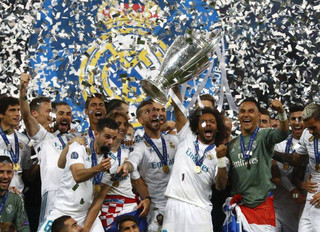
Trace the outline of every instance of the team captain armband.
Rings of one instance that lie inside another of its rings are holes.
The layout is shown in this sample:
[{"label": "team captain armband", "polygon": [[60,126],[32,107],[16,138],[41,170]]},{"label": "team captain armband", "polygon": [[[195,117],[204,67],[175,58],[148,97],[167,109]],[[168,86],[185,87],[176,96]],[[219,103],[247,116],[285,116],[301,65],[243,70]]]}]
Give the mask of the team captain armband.
[{"label": "team captain armband", "polygon": [[221,158],[218,158],[217,160],[217,164],[218,168],[225,168],[227,166],[226,163],[226,157],[225,156]]}]

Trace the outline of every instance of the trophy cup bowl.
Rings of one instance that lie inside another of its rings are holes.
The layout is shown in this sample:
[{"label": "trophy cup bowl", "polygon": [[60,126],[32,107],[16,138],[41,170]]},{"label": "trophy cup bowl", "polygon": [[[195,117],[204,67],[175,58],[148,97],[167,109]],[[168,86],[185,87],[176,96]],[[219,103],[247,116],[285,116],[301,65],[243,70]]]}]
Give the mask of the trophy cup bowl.
[{"label": "trophy cup bowl", "polygon": [[167,104],[167,93],[169,89],[176,85],[182,84],[200,74],[206,70],[210,63],[209,54],[221,40],[222,34],[220,30],[219,31],[207,32],[192,31],[192,33],[187,35],[181,35],[177,37],[167,51],[160,67],[158,76],[146,78],[140,81],[140,83],[145,93],[152,99],[162,105]]}]

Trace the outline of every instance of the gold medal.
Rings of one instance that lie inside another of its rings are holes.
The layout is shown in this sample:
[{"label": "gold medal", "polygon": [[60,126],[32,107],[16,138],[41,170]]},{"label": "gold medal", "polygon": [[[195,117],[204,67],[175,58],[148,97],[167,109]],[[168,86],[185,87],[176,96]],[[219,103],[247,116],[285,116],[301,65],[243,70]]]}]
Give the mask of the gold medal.
[{"label": "gold medal", "polygon": [[162,167],[164,173],[169,174],[170,170],[169,166],[167,165],[163,165],[163,169]]},{"label": "gold medal", "polygon": [[94,189],[95,193],[101,192],[100,191],[101,187],[98,183],[97,185],[94,185]]},{"label": "gold medal", "polygon": [[120,181],[115,180],[117,181],[113,181],[112,186],[116,188],[118,187],[120,183],[118,182]]},{"label": "gold medal", "polygon": [[194,168],[194,172],[197,174],[199,174],[201,171],[201,167],[199,166],[195,166]]},{"label": "gold medal", "polygon": [[314,136],[312,136],[309,138],[309,142],[312,142],[314,140]]},{"label": "gold medal", "polygon": [[250,165],[249,160],[246,160],[245,162],[247,169],[250,169]]},{"label": "gold medal", "polygon": [[90,148],[86,148],[86,151],[88,155],[91,155],[91,149]]},{"label": "gold medal", "polygon": [[13,166],[13,170],[17,172],[18,171],[20,170],[20,164],[18,163],[14,163]]},{"label": "gold medal", "polygon": [[318,163],[316,163],[315,168],[318,173],[320,173],[320,164]]},{"label": "gold medal", "polygon": [[289,166],[289,164],[287,163],[283,163],[283,168],[284,170],[288,170]]}]

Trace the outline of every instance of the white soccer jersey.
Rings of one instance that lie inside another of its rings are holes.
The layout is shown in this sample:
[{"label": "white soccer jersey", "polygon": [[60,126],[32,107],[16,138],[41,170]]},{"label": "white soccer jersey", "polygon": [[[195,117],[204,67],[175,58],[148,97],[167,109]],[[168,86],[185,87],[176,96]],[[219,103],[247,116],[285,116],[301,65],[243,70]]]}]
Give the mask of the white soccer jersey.
[{"label": "white soccer jersey", "polygon": [[[28,147],[29,139],[26,135],[25,135],[17,131],[14,132],[17,134],[19,147],[19,158],[20,170],[15,172],[14,176],[10,185],[15,187],[21,192],[23,191],[24,187],[24,183],[22,179],[22,170],[25,169],[30,169],[31,165],[32,165],[31,158],[31,151],[29,145]],[[9,156],[13,163],[13,161],[10,154],[10,151],[6,145],[2,137],[0,137],[0,155]],[[7,135],[7,137],[9,142],[13,150],[14,153],[15,151],[15,144],[14,133]]]},{"label": "white soccer jersey", "polygon": [[[54,204],[54,209],[61,211],[67,215],[78,215],[79,217],[86,214],[91,205],[93,198],[94,191],[93,190],[93,177],[89,180],[80,183],[76,183],[73,177],[70,167],[74,164],[83,164],[84,168],[88,169],[92,167],[92,158],[91,154],[87,154],[85,147],[74,141],[69,147],[69,151],[67,155],[67,160],[66,165],[61,178],[61,182],[60,186],[56,192],[56,198]],[[102,155],[97,155],[97,163],[100,163],[103,157]]]},{"label": "white soccer jersey", "polygon": [[[198,206],[210,212],[211,212],[212,208],[211,198],[212,192],[211,188],[214,182],[217,171],[217,159],[215,149],[216,147],[206,152],[204,160],[201,166],[201,172],[197,174],[193,169],[196,165],[194,159],[196,154],[195,143],[197,137],[192,132],[189,126],[189,122],[187,122],[179,133],[177,134],[179,142],[175,158],[175,162],[172,174],[165,193],[166,197],[172,198]],[[202,158],[204,151],[209,146],[199,141],[199,154]]]},{"label": "white soccer jersey", "polygon": [[[108,191],[108,195],[120,195],[129,198],[134,199],[135,195],[132,191],[132,186],[130,178],[131,175],[127,175],[126,177],[122,177],[118,180],[119,186],[113,186],[117,181],[116,182],[112,180],[112,178],[117,172],[117,170],[119,166],[119,161],[117,157],[117,153],[110,152],[112,153],[110,154],[111,160],[111,164],[110,173],[105,172],[104,174],[101,182],[107,185],[111,186],[111,188],[109,192]],[[124,161],[128,159],[129,153],[129,149],[124,148],[124,146],[120,146],[121,150],[121,157],[120,164],[123,164]]]},{"label": "white soccer jersey", "polygon": [[[316,171],[315,167],[316,163],[316,160],[314,151],[314,147],[313,136],[310,134],[308,129],[305,129],[299,141],[300,146],[296,148],[296,152],[301,155],[309,155],[309,165],[308,165],[310,173],[312,177],[310,182],[314,182],[318,183],[318,187],[319,188],[315,189],[318,193],[320,189],[320,173]],[[314,194],[308,193],[307,196],[307,200],[310,200]],[[318,148],[320,151],[320,139],[318,139]]]},{"label": "white soccer jersey", "polygon": [[[40,167],[41,183],[42,184],[41,188],[41,192],[42,196],[48,191],[54,191],[58,189],[60,184],[61,177],[64,169],[61,169],[57,166],[58,160],[63,149],[63,145],[57,136],[59,132],[53,133],[49,132],[40,125],[40,129],[35,136],[31,137],[34,141],[34,147],[36,154],[37,152]],[[63,134],[61,137],[65,144],[73,136],[70,134]]]},{"label": "white soccer jersey", "polygon": [[[134,165],[134,170],[138,170],[140,175],[135,175],[133,172],[132,178],[137,180],[140,176],[144,181],[148,187],[149,193],[151,197],[153,202],[157,208],[164,208],[166,204],[167,200],[164,196],[164,193],[171,175],[177,146],[178,143],[176,135],[162,135],[166,143],[167,152],[168,156],[168,164],[170,171],[167,175],[163,170],[163,166],[160,159],[157,154],[144,138],[138,143],[133,146],[133,150],[130,154],[128,160]],[[161,138],[157,139],[151,139],[162,155],[163,151]]]}]

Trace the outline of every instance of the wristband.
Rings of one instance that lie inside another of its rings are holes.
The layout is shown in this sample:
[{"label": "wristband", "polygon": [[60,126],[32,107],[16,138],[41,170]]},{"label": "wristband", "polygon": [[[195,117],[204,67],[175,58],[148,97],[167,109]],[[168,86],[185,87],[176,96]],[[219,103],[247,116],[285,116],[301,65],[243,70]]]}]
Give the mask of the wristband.
[{"label": "wristband", "polygon": [[282,113],[278,114],[279,121],[286,121],[287,119],[287,115],[285,111]]},{"label": "wristband", "polygon": [[148,196],[146,197],[145,198],[145,199],[149,199],[151,202],[151,198],[152,197]]},{"label": "wristband", "polygon": [[218,158],[217,161],[217,167],[220,168],[225,168],[226,166],[226,157],[225,156],[221,158]]}]

